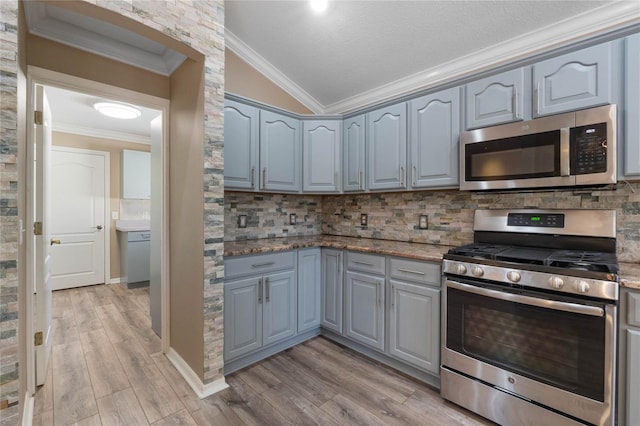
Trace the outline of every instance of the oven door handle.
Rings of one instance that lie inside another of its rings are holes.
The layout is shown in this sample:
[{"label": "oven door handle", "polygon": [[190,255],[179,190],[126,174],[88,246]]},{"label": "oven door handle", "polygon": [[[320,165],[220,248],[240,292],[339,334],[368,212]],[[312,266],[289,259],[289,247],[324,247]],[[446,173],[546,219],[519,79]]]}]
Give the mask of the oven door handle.
[{"label": "oven door handle", "polygon": [[445,284],[449,287],[468,292],[497,299],[523,304],[544,308],[580,314],[599,317],[603,317],[605,313],[602,308],[571,303],[555,301],[493,290],[447,280]]}]

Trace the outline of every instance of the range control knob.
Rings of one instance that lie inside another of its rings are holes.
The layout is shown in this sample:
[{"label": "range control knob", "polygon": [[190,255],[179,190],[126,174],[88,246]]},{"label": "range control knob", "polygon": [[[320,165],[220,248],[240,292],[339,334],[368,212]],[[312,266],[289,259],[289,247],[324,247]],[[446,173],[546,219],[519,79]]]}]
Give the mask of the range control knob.
[{"label": "range control knob", "polygon": [[516,283],[520,281],[521,277],[521,275],[519,272],[515,271],[509,271],[507,274],[507,278],[511,281]]},{"label": "range control knob", "polygon": [[457,267],[457,273],[461,275],[463,275],[467,273],[467,267],[463,264],[458,264]]},{"label": "range control knob", "polygon": [[474,266],[471,271],[474,276],[477,277],[481,277],[484,275],[484,271],[482,268],[478,266]]},{"label": "range control knob", "polygon": [[555,289],[560,289],[563,287],[564,283],[561,277],[550,277],[548,281],[550,286]]},{"label": "range control knob", "polygon": [[589,283],[585,281],[581,280],[577,283],[577,291],[581,293],[585,293],[589,292],[590,288]]}]

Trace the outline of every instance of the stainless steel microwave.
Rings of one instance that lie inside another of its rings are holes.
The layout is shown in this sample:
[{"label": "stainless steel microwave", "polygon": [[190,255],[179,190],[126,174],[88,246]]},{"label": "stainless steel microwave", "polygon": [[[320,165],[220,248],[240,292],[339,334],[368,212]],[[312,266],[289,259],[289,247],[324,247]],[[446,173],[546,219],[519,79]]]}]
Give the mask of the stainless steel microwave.
[{"label": "stainless steel microwave", "polygon": [[543,188],[600,185],[617,183],[616,156],[616,105],[608,105],[589,109],[463,132],[460,137],[460,190],[486,190],[528,188]]}]

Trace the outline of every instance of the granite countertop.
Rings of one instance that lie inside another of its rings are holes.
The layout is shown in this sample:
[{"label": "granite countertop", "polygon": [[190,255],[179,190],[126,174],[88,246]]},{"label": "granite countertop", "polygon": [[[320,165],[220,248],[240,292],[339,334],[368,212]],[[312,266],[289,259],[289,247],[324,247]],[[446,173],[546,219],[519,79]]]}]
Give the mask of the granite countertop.
[{"label": "granite countertop", "polygon": [[[246,240],[231,242],[225,242],[224,256],[236,256],[289,250],[312,247],[320,247],[349,250],[408,258],[419,260],[435,262],[441,262],[443,255],[452,247],[443,245],[405,242],[398,241],[322,235],[315,236]],[[621,285],[629,288],[640,289],[640,264],[634,263],[620,263],[620,269]]]},{"label": "granite countertop", "polygon": [[351,250],[355,251],[402,257],[435,262],[442,262],[442,256],[452,247],[448,246],[419,243],[402,242],[386,240],[321,235],[315,236],[248,240],[229,242],[225,242],[224,256],[236,256],[261,253],[265,253],[310,247],[320,247]]}]

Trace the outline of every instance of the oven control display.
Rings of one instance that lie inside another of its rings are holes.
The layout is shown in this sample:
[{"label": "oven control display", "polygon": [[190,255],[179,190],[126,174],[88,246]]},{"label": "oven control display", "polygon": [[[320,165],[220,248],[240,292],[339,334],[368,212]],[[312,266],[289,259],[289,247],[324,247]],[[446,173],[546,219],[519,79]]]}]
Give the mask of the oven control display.
[{"label": "oven control display", "polygon": [[539,227],[564,228],[564,214],[542,214],[508,213],[507,224],[509,226]]}]

